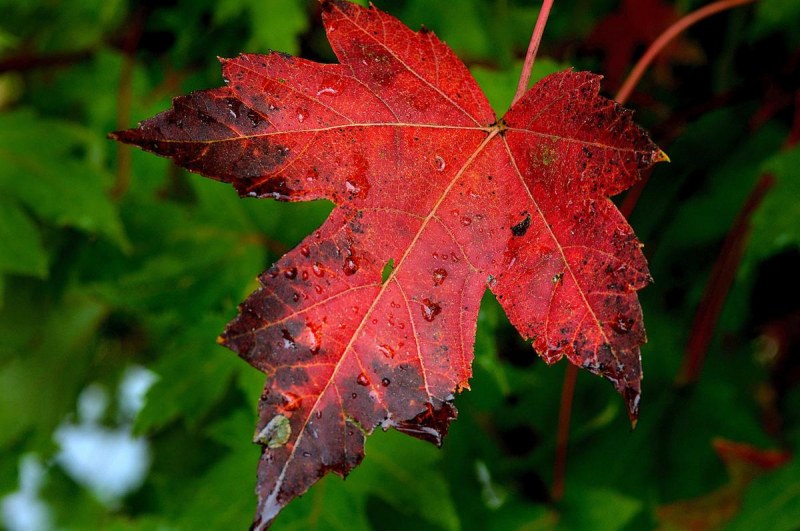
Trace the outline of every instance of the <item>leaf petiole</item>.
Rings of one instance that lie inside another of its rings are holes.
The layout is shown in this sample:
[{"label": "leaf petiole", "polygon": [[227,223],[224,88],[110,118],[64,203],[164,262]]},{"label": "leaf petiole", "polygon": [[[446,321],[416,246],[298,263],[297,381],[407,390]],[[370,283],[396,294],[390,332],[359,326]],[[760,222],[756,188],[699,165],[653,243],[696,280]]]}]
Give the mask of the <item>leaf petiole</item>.
[{"label": "leaf petiole", "polygon": [[533,66],[544,29],[554,0],[544,0],[535,25],[526,55],[516,92],[512,102],[512,106],[520,99],[527,90],[530,79]]}]

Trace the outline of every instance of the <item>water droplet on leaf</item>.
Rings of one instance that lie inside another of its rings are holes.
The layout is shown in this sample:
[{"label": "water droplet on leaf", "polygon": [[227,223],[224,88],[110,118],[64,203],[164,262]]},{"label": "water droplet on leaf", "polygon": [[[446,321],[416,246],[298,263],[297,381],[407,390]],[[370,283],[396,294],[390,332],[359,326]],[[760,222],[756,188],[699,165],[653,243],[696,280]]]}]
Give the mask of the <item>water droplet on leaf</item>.
[{"label": "water droplet on leaf", "polygon": [[294,411],[300,408],[302,404],[302,397],[290,392],[284,392],[283,397],[284,403],[282,408],[286,411]]},{"label": "water droplet on leaf", "polygon": [[438,286],[442,284],[446,278],[448,274],[447,270],[442,268],[438,268],[433,271],[433,280],[435,285]]},{"label": "water droplet on leaf", "polygon": [[369,386],[370,382],[367,376],[364,372],[361,372],[358,376],[356,382],[357,380],[358,385],[365,386]]},{"label": "water droplet on leaf", "polygon": [[441,313],[441,307],[438,303],[434,302],[427,298],[422,299],[422,310],[423,316],[426,321],[431,322]]},{"label": "water droplet on leaf", "polygon": [[296,348],[296,344],[288,329],[284,328],[280,330],[283,340],[283,348],[286,349],[292,348]]},{"label": "water droplet on leaf", "polygon": [[383,344],[378,347],[379,352],[381,352],[385,357],[390,358],[394,358],[395,356],[395,350],[391,347],[389,345]]},{"label": "water droplet on leaf", "polygon": [[355,274],[358,270],[359,267],[357,261],[351,256],[345,260],[343,267],[344,274],[349,276]]},{"label": "water droplet on leaf", "polygon": [[620,334],[625,334],[629,333],[634,322],[634,320],[621,315],[617,315],[610,325],[612,329],[616,332]]}]

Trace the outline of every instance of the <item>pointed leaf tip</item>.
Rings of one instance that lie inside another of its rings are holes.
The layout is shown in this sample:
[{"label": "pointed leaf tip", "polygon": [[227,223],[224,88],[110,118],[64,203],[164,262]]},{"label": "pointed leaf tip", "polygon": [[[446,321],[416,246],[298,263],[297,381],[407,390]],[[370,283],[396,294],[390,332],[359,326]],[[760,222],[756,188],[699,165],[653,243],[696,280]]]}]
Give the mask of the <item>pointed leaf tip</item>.
[{"label": "pointed leaf tip", "polygon": [[626,404],[629,418],[631,422],[632,430],[636,428],[638,421],[641,393],[638,384],[636,387],[626,386],[622,394]]}]

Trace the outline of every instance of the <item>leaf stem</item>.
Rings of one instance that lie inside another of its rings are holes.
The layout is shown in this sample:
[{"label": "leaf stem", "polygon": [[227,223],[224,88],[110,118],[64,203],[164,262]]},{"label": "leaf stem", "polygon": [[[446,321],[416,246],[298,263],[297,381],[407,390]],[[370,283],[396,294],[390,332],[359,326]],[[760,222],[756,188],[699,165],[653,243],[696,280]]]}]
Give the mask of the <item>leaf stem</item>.
[{"label": "leaf stem", "polygon": [[568,443],[571,413],[575,387],[578,370],[578,367],[569,362],[566,369],[562,390],[556,439],[554,471],[554,476],[551,494],[554,501],[560,501],[564,494]]},{"label": "leaf stem", "polygon": [[737,6],[754,2],[756,0],[721,0],[705,6],[681,18],[665,30],[650,46],[631,71],[615,97],[618,102],[623,103],[627,101],[646,70],[655,58],[672,40],[689,27],[710,16]]},{"label": "leaf stem", "polygon": [[522,97],[527,90],[531,75],[533,66],[538,49],[551,8],[553,4],[554,0],[544,0],[536,22],[525,58],[517,89],[514,97],[512,101],[512,106]]},{"label": "leaf stem", "polygon": [[[117,97],[117,105],[116,126],[117,130],[122,130],[128,127],[131,119],[133,96],[133,77],[136,64],[135,53],[144,29],[145,17],[143,10],[134,15],[130,29],[124,38],[122,45],[123,60],[120,74]],[[117,168],[115,182],[109,193],[113,200],[118,201],[124,196],[130,186],[132,171],[132,152],[131,147],[120,143],[117,147]]]}]

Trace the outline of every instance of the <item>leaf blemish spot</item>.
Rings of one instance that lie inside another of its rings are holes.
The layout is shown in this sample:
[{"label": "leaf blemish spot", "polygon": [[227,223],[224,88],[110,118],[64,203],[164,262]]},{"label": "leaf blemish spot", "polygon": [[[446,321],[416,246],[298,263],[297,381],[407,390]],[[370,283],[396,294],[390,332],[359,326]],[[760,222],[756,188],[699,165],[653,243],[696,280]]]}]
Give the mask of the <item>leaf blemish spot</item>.
[{"label": "leaf blemish spot", "polygon": [[291,433],[291,426],[289,420],[286,416],[279,414],[272,418],[264,427],[261,431],[256,434],[253,440],[254,443],[260,444],[272,449],[282,447],[289,440]]},{"label": "leaf blemish spot", "polygon": [[526,217],[523,220],[516,224],[511,227],[511,231],[514,237],[519,237],[524,236],[530,226],[531,220],[530,214],[526,210],[520,214]]}]

